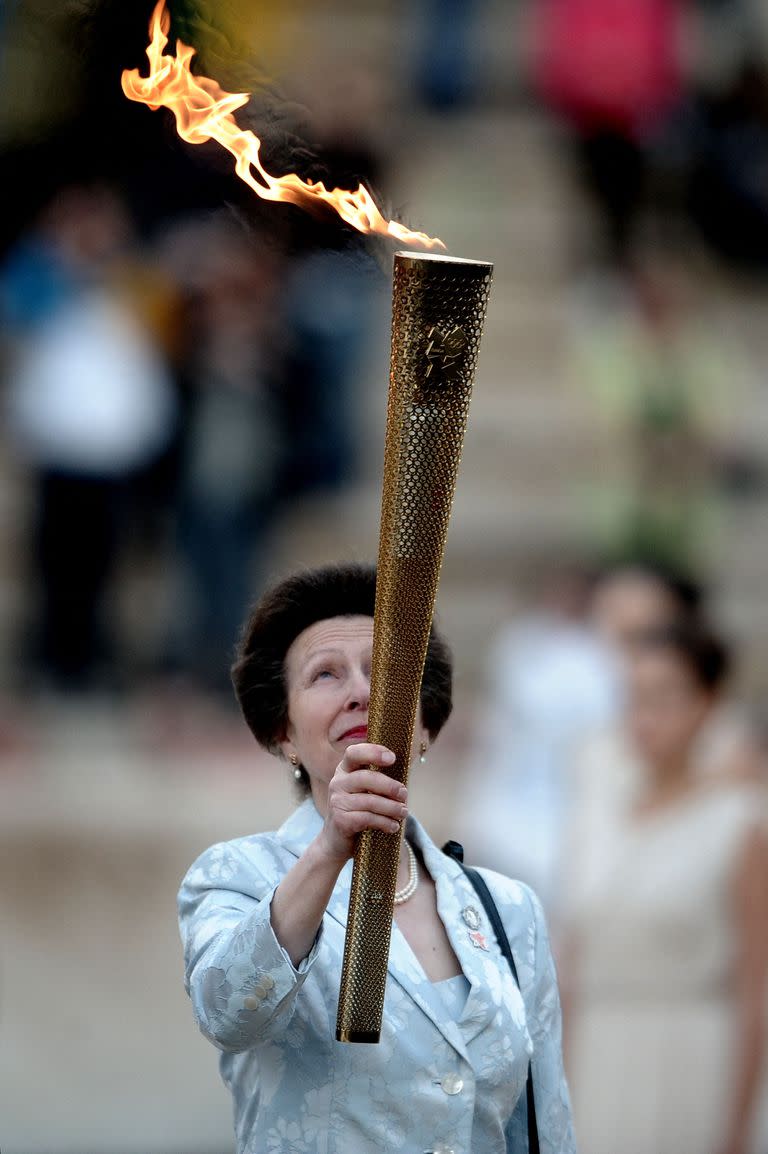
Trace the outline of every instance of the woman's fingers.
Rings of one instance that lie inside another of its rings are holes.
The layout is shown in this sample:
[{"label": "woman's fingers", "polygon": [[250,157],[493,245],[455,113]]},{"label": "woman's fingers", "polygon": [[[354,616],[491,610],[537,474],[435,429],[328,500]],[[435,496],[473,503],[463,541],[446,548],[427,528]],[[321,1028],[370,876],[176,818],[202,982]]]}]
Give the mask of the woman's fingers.
[{"label": "woman's fingers", "polygon": [[334,800],[336,808],[346,813],[357,812],[364,812],[377,815],[382,815],[399,822],[407,816],[407,806],[401,801],[371,793],[354,793],[340,792]]},{"label": "woman's fingers", "polygon": [[395,762],[396,758],[393,752],[382,745],[370,743],[357,743],[347,748],[339,768],[351,772],[367,765],[379,765],[383,767],[389,767]]},{"label": "woman's fingers", "polygon": [[334,841],[334,845],[343,845],[348,855],[353,853],[356,836],[366,829],[373,829],[392,834],[398,833],[407,814],[407,790],[404,785],[375,767],[387,768],[394,764],[395,755],[383,746],[371,743],[361,743],[348,747],[329,785],[327,825],[328,835],[341,842]]},{"label": "woman's fingers", "polygon": [[346,815],[348,829],[351,834],[357,834],[367,829],[375,829],[387,833],[398,833],[401,827],[401,822],[381,814],[371,812],[353,811]]},{"label": "woman's fingers", "polygon": [[395,755],[383,746],[364,743],[348,748],[338,768],[335,780],[341,788],[356,792],[371,792],[403,801],[407,798],[407,790],[405,786],[387,774],[367,767],[379,764],[383,769],[394,764]]},{"label": "woman's fingers", "polygon": [[329,813],[338,820],[345,819],[351,814],[365,814],[371,817],[384,818],[399,825],[405,818],[408,812],[406,803],[407,795],[405,787],[388,779],[386,785],[380,780],[385,776],[374,771],[361,771],[344,779],[332,781],[329,790]]},{"label": "woman's fingers", "polygon": [[339,792],[352,794],[371,793],[403,802],[407,796],[407,789],[403,784],[376,770],[361,769],[351,773],[341,773],[336,775],[332,782],[333,787]]}]

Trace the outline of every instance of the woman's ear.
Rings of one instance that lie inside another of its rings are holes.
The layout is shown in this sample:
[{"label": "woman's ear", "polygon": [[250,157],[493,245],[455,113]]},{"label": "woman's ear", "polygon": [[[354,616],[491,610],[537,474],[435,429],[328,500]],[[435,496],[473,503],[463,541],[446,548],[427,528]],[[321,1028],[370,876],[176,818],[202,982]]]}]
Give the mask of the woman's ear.
[{"label": "woman's ear", "polygon": [[291,755],[297,756],[297,751],[292,743],[289,731],[289,727],[286,725],[275,738],[273,745],[273,750],[274,754],[284,760],[291,761]]},{"label": "woman's ear", "polygon": [[298,756],[295,748],[289,738],[285,737],[275,743],[275,752],[277,756],[286,761],[290,761]]}]

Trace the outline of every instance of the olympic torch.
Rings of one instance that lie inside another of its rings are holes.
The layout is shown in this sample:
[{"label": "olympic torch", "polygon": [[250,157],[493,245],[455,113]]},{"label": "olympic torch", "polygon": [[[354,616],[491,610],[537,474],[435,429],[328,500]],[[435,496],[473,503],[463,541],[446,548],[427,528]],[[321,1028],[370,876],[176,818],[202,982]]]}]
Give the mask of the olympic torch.
[{"label": "olympic torch", "polygon": [[[397,761],[385,771],[400,782],[406,783],[422,676],[492,274],[492,264],[410,252],[398,252],[394,259],[392,345],[376,593],[368,740],[392,749]],[[337,1040],[344,1042],[379,1042],[381,1028],[401,837],[367,829],[359,838],[354,861],[337,1022]]]}]

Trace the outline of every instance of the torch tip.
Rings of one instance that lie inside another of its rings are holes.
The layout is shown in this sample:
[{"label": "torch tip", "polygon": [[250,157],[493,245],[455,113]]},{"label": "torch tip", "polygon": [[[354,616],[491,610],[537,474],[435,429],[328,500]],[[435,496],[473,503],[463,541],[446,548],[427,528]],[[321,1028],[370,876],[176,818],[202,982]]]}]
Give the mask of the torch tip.
[{"label": "torch tip", "polygon": [[442,263],[454,266],[466,266],[473,267],[485,274],[493,270],[492,262],[450,256],[445,254],[427,253],[415,251],[399,250],[394,255],[396,261],[418,264],[434,263]]}]

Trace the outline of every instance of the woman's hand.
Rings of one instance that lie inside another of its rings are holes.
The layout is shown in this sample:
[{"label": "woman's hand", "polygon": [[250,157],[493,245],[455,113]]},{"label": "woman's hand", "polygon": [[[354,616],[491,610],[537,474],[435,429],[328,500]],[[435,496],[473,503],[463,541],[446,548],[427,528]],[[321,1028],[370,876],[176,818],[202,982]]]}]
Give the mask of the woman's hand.
[{"label": "woman's hand", "polygon": [[354,855],[357,835],[367,828],[389,833],[398,833],[401,823],[407,815],[407,790],[405,786],[370,766],[389,767],[395,762],[395,754],[380,745],[362,743],[349,746],[328,787],[327,813],[323,830],[318,840],[329,860],[342,864]]},{"label": "woman's hand", "polygon": [[382,772],[367,767],[372,765],[384,768],[394,764],[396,756],[382,746],[366,743],[349,746],[328,787],[326,814],[323,828],[277,887],[271,906],[271,923],[276,936],[296,968],[310,952],[341,869],[354,852],[357,834],[368,827],[396,834],[407,813],[405,787]]}]

